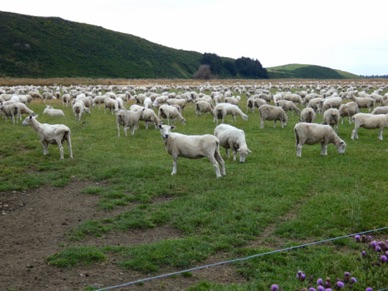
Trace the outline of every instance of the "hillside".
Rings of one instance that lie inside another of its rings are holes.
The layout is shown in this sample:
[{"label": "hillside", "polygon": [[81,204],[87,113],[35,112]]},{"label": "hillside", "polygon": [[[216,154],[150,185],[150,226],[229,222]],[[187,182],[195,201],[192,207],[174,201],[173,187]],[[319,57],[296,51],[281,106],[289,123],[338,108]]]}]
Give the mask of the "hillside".
[{"label": "hillside", "polygon": [[139,37],[108,30],[101,27],[67,21],[56,17],[36,17],[4,12],[0,12],[0,76],[19,77],[89,77],[114,78],[118,77],[125,78],[191,78],[200,65],[199,60],[202,54],[195,52],[178,50],[155,44]]},{"label": "hillside", "polygon": [[346,79],[359,78],[359,76],[346,72],[325,67],[313,65],[295,64],[290,64],[286,65],[266,68],[268,72],[270,78],[302,78],[325,79]]},{"label": "hillside", "polygon": [[[151,42],[139,37],[110,30],[97,26],[69,21],[56,17],[38,17],[0,11],[0,77],[29,78],[75,78],[79,77],[96,78],[110,78],[147,79],[164,78],[187,79],[192,78],[198,70],[205,55],[197,52],[173,49]],[[230,58],[220,57],[215,54],[208,54],[213,76],[221,78],[257,78],[257,75],[272,78],[305,78],[328,79],[358,78],[358,76],[348,73],[328,68],[310,65],[289,65],[264,69],[258,61],[243,57],[236,60]]]}]

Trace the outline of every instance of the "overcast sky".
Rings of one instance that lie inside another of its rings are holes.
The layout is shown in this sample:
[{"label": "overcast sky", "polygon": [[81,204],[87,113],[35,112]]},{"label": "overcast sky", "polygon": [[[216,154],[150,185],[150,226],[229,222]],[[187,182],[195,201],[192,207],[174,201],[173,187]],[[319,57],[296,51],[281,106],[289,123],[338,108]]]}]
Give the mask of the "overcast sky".
[{"label": "overcast sky", "polygon": [[266,1],[254,0],[117,0],[98,1],[69,0],[65,1],[39,0],[11,0],[0,3],[0,10],[36,16],[56,16],[67,20],[101,26],[108,29],[134,35],[168,47],[205,53],[214,53],[220,56],[233,58],[246,57],[259,60],[265,68],[274,66],[297,63],[323,66],[350,72],[359,75],[388,75],[388,49],[387,0],[352,1],[344,0],[327,0],[323,1],[305,0],[270,0]]}]

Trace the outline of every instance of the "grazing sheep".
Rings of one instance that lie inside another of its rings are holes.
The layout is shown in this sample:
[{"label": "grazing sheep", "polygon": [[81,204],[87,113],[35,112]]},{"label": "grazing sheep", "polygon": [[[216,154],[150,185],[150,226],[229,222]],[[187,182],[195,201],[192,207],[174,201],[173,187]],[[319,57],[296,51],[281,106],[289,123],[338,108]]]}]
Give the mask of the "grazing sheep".
[{"label": "grazing sheep", "polygon": [[254,112],[254,108],[258,108],[262,105],[267,104],[267,101],[261,98],[251,97],[250,96],[247,100],[247,113],[250,108],[252,113]]},{"label": "grazing sheep", "polygon": [[298,114],[300,113],[300,109],[296,106],[294,102],[289,100],[281,99],[276,102],[276,106],[281,107],[285,112],[289,111],[293,111],[297,113]]},{"label": "grazing sheep", "polygon": [[70,158],[73,158],[73,155],[71,141],[71,133],[70,129],[66,126],[62,124],[55,124],[39,123],[37,120],[38,115],[31,115],[26,117],[22,124],[24,126],[30,125],[37,133],[40,139],[41,143],[43,147],[43,155],[48,155],[48,144],[57,144],[59,148],[60,154],[60,159],[64,159],[63,143],[66,141],[68,145],[70,153]]},{"label": "grazing sheep", "polygon": [[342,103],[342,98],[337,96],[333,97],[328,97],[323,100],[322,106],[322,110],[324,111],[330,108],[336,108],[338,109]]},{"label": "grazing sheep", "polygon": [[109,109],[111,113],[112,114],[117,113],[120,109],[119,110],[119,105],[117,100],[110,97],[109,97],[104,100],[105,110],[106,113],[106,109]]},{"label": "grazing sheep", "polygon": [[118,137],[120,137],[120,126],[123,126],[124,131],[126,137],[127,135],[128,128],[130,128],[131,135],[134,135],[135,129],[138,128],[138,123],[145,108],[141,110],[127,110],[123,109],[118,111],[116,114],[116,124],[118,133]]},{"label": "grazing sheep", "polygon": [[17,117],[19,113],[19,108],[16,103],[17,102],[13,102],[6,101],[6,102],[0,103],[0,111],[7,121],[9,116],[10,117],[11,117],[12,122],[14,125],[16,121],[16,124],[18,119]]},{"label": "grazing sheep", "polygon": [[336,132],[338,131],[338,127],[340,119],[340,114],[338,109],[334,108],[330,108],[326,110],[325,111],[323,115],[323,120],[322,124],[330,125]]},{"label": "grazing sheep", "polygon": [[267,104],[265,104],[259,107],[260,121],[260,128],[264,128],[264,124],[265,120],[273,120],[274,122],[274,127],[276,126],[276,122],[278,119],[281,123],[281,127],[284,128],[287,124],[288,117],[287,116],[286,112],[280,107],[275,106]]},{"label": "grazing sheep", "polygon": [[221,123],[224,123],[225,116],[228,115],[232,115],[234,123],[235,121],[236,123],[236,116],[239,115],[241,116],[243,120],[248,120],[248,116],[244,113],[242,111],[237,105],[226,103],[218,103],[215,107],[213,111],[213,117],[214,115],[213,121],[217,123],[218,125],[218,120],[221,119]]},{"label": "grazing sheep", "polygon": [[320,97],[319,97],[311,99],[309,102],[308,102],[306,107],[309,108],[313,108],[316,112],[321,113],[322,109],[322,105],[323,105],[324,98]]},{"label": "grazing sheep", "polygon": [[63,94],[62,96],[62,100],[63,106],[66,106],[66,109],[69,105],[69,103],[70,105],[73,98],[70,94]]},{"label": "grazing sheep", "polygon": [[321,143],[321,155],[326,156],[327,154],[327,148],[329,143],[333,143],[336,147],[338,152],[342,155],[344,153],[346,148],[346,144],[329,125],[311,123],[302,122],[295,124],[294,130],[296,141],[296,153],[297,157],[302,157],[302,148],[304,144],[311,145]]},{"label": "grazing sheep", "polygon": [[368,96],[364,97],[357,97],[353,95],[350,98],[355,102],[356,102],[359,108],[367,108],[369,112],[371,112],[375,106],[375,99],[371,97]]},{"label": "grazing sheep", "polygon": [[225,147],[227,156],[229,159],[229,149],[231,149],[233,153],[233,160],[236,161],[237,152],[239,155],[239,159],[240,163],[244,163],[247,156],[251,152],[248,148],[247,143],[246,145],[245,135],[244,131],[233,126],[226,124],[220,124],[215,128],[214,135],[218,138],[220,142],[220,146]]},{"label": "grazing sheep", "polygon": [[238,105],[240,100],[241,100],[241,97],[239,96],[228,96],[230,97],[225,97],[224,100],[225,103],[229,103],[231,104]]},{"label": "grazing sheep", "polygon": [[105,99],[110,98],[108,95],[99,95],[93,98],[93,105],[96,105],[97,104],[99,109],[101,108],[101,104],[104,104],[105,106]]},{"label": "grazing sheep", "polygon": [[61,116],[65,116],[64,112],[63,111],[59,109],[55,109],[50,105],[46,105],[46,107],[43,112],[43,114],[46,114],[50,116],[54,116],[58,117]]},{"label": "grazing sheep", "polygon": [[205,113],[209,112],[212,116],[213,114],[214,108],[212,104],[210,102],[203,100],[199,100],[195,101],[195,112],[197,116],[202,115],[200,114]]},{"label": "grazing sheep", "polygon": [[90,113],[90,109],[86,107],[82,100],[76,101],[77,100],[73,100],[75,101],[73,105],[72,106],[73,112],[75,116],[75,117],[79,122],[81,119],[83,112]]},{"label": "grazing sheep", "polygon": [[339,108],[339,112],[342,119],[342,123],[343,123],[343,119],[346,115],[348,117],[348,121],[350,125],[351,123],[351,117],[355,114],[359,112],[359,108],[357,103],[353,101],[350,102],[342,104],[341,105]]},{"label": "grazing sheep", "polygon": [[145,108],[139,120],[144,121],[147,130],[150,122],[154,124],[156,130],[158,128],[158,124],[162,122],[161,121],[160,119],[154,111],[150,108]]},{"label": "grazing sheep", "polygon": [[387,114],[388,112],[388,106],[377,106],[379,107],[375,107],[374,110],[370,113],[373,114]]},{"label": "grazing sheep", "polygon": [[186,120],[183,117],[179,111],[177,107],[171,105],[165,104],[164,104],[159,107],[158,114],[159,119],[167,119],[169,125],[170,123],[170,118],[172,122],[173,124],[177,118],[183,124],[185,124]]},{"label": "grazing sheep", "polygon": [[385,127],[388,127],[388,114],[376,114],[362,113],[358,113],[354,115],[353,115],[352,119],[355,125],[351,135],[351,140],[358,139],[358,129],[361,127],[367,129],[375,129],[379,128],[379,133],[378,138],[379,140],[383,140],[383,131]]},{"label": "grazing sheep", "polygon": [[302,122],[306,122],[310,123],[314,122],[317,116],[313,108],[307,107],[303,109],[300,114],[300,117],[299,121]]},{"label": "grazing sheep", "polygon": [[171,175],[177,174],[177,161],[179,157],[183,157],[191,159],[195,159],[205,157],[207,157],[214,167],[216,173],[216,177],[218,178],[226,174],[224,162],[219,151],[219,139],[213,135],[209,134],[201,135],[187,135],[171,132],[176,126],[163,125],[159,125],[160,132],[165,144],[165,148],[172,157],[173,159],[173,167]]},{"label": "grazing sheep", "polygon": [[184,109],[187,104],[188,104],[189,100],[187,99],[183,99],[169,98],[171,99],[167,99],[166,102],[167,104],[173,106],[173,105],[177,106],[176,105],[180,107],[181,108],[181,112],[183,112]]}]

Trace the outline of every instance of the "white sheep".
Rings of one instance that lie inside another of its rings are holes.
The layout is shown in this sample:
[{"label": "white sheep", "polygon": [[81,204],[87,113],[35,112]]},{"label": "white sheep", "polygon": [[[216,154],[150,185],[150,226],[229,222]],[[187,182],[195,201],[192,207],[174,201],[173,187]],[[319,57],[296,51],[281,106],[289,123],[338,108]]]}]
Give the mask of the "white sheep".
[{"label": "white sheep", "polygon": [[226,115],[232,115],[233,121],[236,122],[236,117],[237,115],[241,116],[243,120],[248,120],[248,116],[244,113],[242,111],[237,105],[226,103],[218,103],[215,107],[213,111],[213,122],[216,122],[218,125],[218,120],[221,119],[221,123],[224,123],[224,120]]},{"label": "white sheep", "polygon": [[300,110],[293,101],[288,100],[284,99],[283,99],[276,101],[276,106],[281,107],[285,112],[289,111],[293,111],[298,114],[300,113]]},{"label": "white sheep", "polygon": [[37,133],[40,139],[41,143],[43,147],[43,155],[48,155],[48,144],[57,144],[59,148],[60,154],[60,159],[64,159],[63,143],[66,141],[68,145],[70,153],[70,158],[73,158],[72,146],[71,141],[71,132],[69,128],[65,125],[61,124],[55,124],[39,123],[37,120],[38,115],[31,115],[26,117],[22,124],[24,126],[30,125]]},{"label": "white sheep", "polygon": [[181,112],[183,112],[184,108],[185,108],[189,101],[188,99],[182,99],[170,98],[166,100],[166,103],[169,105],[173,105],[171,106],[175,105],[179,106],[181,108]]},{"label": "white sheep", "polygon": [[321,97],[317,97],[308,101],[307,106],[305,107],[309,108],[313,108],[316,112],[320,113],[322,110],[322,106],[325,99]]},{"label": "white sheep", "polygon": [[150,108],[146,108],[142,111],[144,112],[141,114],[140,120],[145,122],[145,126],[147,130],[148,129],[149,123],[153,123],[156,129],[158,128],[158,124],[162,122],[161,121],[160,119],[154,111]]},{"label": "white sheep", "polygon": [[253,114],[255,108],[258,108],[262,105],[267,104],[267,101],[261,98],[256,97],[252,96],[247,99],[247,113],[249,110],[250,109]]},{"label": "white sheep", "polygon": [[201,115],[203,113],[207,113],[209,112],[212,116],[213,114],[214,108],[212,104],[212,103],[209,102],[204,100],[198,100],[196,101],[195,102],[195,112],[197,116]]},{"label": "white sheep", "polygon": [[388,114],[376,114],[362,113],[358,113],[354,115],[353,115],[352,119],[355,125],[354,129],[352,131],[351,138],[352,140],[360,138],[358,136],[358,129],[361,127],[367,129],[375,129],[379,128],[379,133],[378,138],[379,140],[383,140],[383,131],[385,127],[388,127]]},{"label": "white sheep", "polygon": [[302,154],[302,148],[304,144],[313,145],[319,143],[321,144],[321,155],[326,156],[328,144],[331,143],[336,146],[337,150],[340,154],[345,154],[346,145],[345,141],[341,139],[333,129],[333,128],[328,125],[311,123],[304,122],[300,122],[294,126],[294,130],[296,141],[296,156],[301,158]]},{"label": "white sheep", "polygon": [[63,106],[66,106],[66,109],[69,105],[69,103],[70,105],[73,98],[70,94],[67,93],[62,95],[62,100]]},{"label": "white sheep", "polygon": [[199,159],[197,158],[207,157],[214,167],[217,178],[221,177],[226,174],[224,162],[220,154],[219,147],[219,139],[213,135],[209,134],[201,135],[187,135],[171,132],[176,126],[162,125],[160,123],[159,127],[161,135],[164,141],[166,151],[173,157],[173,166],[171,175],[177,174],[177,162],[179,157],[183,157],[191,159]]},{"label": "white sheep", "polygon": [[128,128],[130,128],[131,135],[134,135],[135,129],[138,128],[138,123],[145,108],[141,110],[127,110],[123,109],[119,110],[116,114],[116,125],[118,133],[118,137],[120,137],[120,126],[123,126],[124,131],[126,137],[127,135]]},{"label": "white sheep", "polygon": [[302,122],[306,122],[310,123],[314,122],[317,117],[317,116],[313,108],[309,107],[307,107],[303,109],[300,114],[300,118],[299,121]]},{"label": "white sheep", "polygon": [[6,120],[7,121],[9,116],[10,117],[11,117],[12,122],[14,125],[16,121],[16,124],[18,120],[19,108],[16,102],[11,102],[8,101],[4,102],[0,102],[0,111]]},{"label": "white sheep", "polygon": [[345,116],[347,116],[349,124],[351,124],[351,117],[355,114],[359,112],[359,108],[357,103],[353,101],[350,102],[342,104],[341,105],[339,108],[339,112],[342,119],[342,123]]},{"label": "white sheep", "polygon": [[229,159],[229,149],[231,149],[233,153],[233,160],[236,161],[237,152],[239,154],[239,159],[240,163],[244,163],[246,158],[251,151],[249,149],[247,145],[245,137],[245,133],[243,130],[227,124],[221,124],[216,127],[214,131],[214,135],[218,138],[220,142],[220,146],[225,147],[227,156]]},{"label": "white sheep", "polygon": [[73,100],[75,101],[72,106],[72,108],[75,118],[79,121],[80,121],[83,113],[86,112],[86,113],[90,113],[90,109],[86,107],[83,101],[81,100],[77,100],[79,101]]},{"label": "white sheep", "polygon": [[175,120],[176,119],[177,119],[183,124],[187,123],[186,122],[186,121],[182,115],[179,111],[177,107],[171,105],[165,104],[164,104],[159,107],[158,114],[159,119],[167,119],[169,125],[171,120],[173,124]]},{"label": "white sheep", "polygon": [[229,103],[231,104],[238,105],[241,99],[241,97],[239,96],[228,96],[230,97],[225,97],[224,100],[225,103]]},{"label": "white sheep", "polygon": [[334,108],[330,108],[326,110],[325,111],[323,114],[323,120],[322,124],[330,125],[336,132],[338,131],[338,127],[340,120],[340,114],[338,109]]},{"label": "white sheep", "polygon": [[104,100],[105,109],[105,113],[108,108],[112,114],[117,113],[120,109],[119,110],[119,105],[117,100],[110,97],[109,97]]},{"label": "white sheep", "polygon": [[333,96],[335,97],[330,97],[324,98],[324,100],[322,104],[322,110],[324,111],[328,109],[329,108],[336,108],[338,109],[342,103],[342,98],[337,96]]},{"label": "white sheep", "polygon": [[387,114],[388,112],[388,106],[377,106],[379,107],[375,107],[374,110],[370,113],[373,114]]},{"label": "white sheep", "polygon": [[65,116],[64,112],[62,110],[58,109],[54,109],[53,106],[49,105],[46,105],[46,107],[43,112],[43,114],[48,114],[46,115],[58,117],[61,116]]},{"label": "white sheep", "polygon": [[356,102],[359,108],[367,108],[369,112],[371,112],[375,106],[375,99],[369,96],[361,97],[357,97],[353,95],[350,98],[355,102]]},{"label": "white sheep", "polygon": [[278,119],[281,123],[281,127],[284,128],[287,124],[288,117],[287,116],[286,112],[280,107],[275,106],[267,104],[265,104],[259,107],[260,121],[260,128],[264,128],[264,124],[265,120],[273,120],[274,122],[274,127],[276,126],[276,122]]}]

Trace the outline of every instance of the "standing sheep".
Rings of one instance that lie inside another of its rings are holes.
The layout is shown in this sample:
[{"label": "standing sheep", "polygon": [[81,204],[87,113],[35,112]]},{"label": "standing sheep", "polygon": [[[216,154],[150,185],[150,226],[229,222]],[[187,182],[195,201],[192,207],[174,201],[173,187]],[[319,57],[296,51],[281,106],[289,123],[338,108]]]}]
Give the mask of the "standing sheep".
[{"label": "standing sheep", "polygon": [[346,148],[346,144],[329,125],[318,124],[312,123],[300,122],[295,125],[294,130],[296,141],[296,153],[297,157],[302,157],[302,148],[304,144],[311,145],[321,143],[321,155],[326,156],[327,154],[327,148],[329,143],[333,143],[336,147],[338,152],[342,155],[344,153]]},{"label": "standing sheep", "polygon": [[284,128],[287,124],[288,117],[287,116],[286,112],[280,107],[275,106],[267,104],[265,104],[259,107],[260,119],[260,128],[264,128],[264,124],[265,120],[273,120],[274,122],[274,127],[276,126],[276,122],[278,119],[281,123],[281,127]]},{"label": "standing sheep", "polygon": [[232,115],[234,123],[235,121],[236,123],[236,116],[239,115],[244,119],[242,120],[248,120],[248,116],[244,113],[242,111],[237,105],[226,103],[218,103],[215,107],[213,111],[213,117],[214,115],[213,121],[218,123],[218,120],[221,119],[221,123],[223,123],[226,115]]},{"label": "standing sheep", "polygon": [[73,155],[71,141],[71,133],[70,129],[66,126],[62,124],[55,124],[39,123],[36,119],[39,115],[29,115],[22,123],[23,127],[24,126],[30,125],[37,133],[40,139],[41,143],[43,147],[43,155],[48,155],[48,144],[57,144],[59,148],[60,152],[60,159],[64,159],[63,143],[66,141],[68,145],[70,153],[70,158],[73,158]]},{"label": "standing sheep", "polygon": [[309,107],[307,107],[303,109],[300,114],[300,118],[299,121],[302,122],[306,122],[310,123],[314,122],[317,116],[313,108]]},{"label": "standing sheep", "polygon": [[120,126],[123,126],[124,131],[126,137],[127,135],[128,128],[130,128],[131,135],[134,135],[135,130],[138,126],[138,123],[145,108],[141,110],[127,110],[123,109],[118,111],[116,114],[116,125],[118,133],[118,137],[120,137]]},{"label": "standing sheep", "polygon": [[164,104],[159,107],[158,114],[159,119],[167,119],[168,124],[170,124],[170,120],[171,120],[173,124],[176,118],[177,119],[178,118],[182,124],[185,124],[186,120],[183,117],[179,111],[177,107],[176,107],[172,105]]},{"label": "standing sheep", "polygon": [[340,120],[340,114],[338,109],[334,108],[330,108],[326,110],[323,115],[323,124],[330,125],[336,132],[338,131],[338,127]]},{"label": "standing sheep", "polygon": [[229,159],[229,149],[231,149],[233,153],[233,160],[236,161],[237,152],[239,155],[239,159],[240,163],[244,163],[246,158],[251,151],[249,149],[246,143],[244,131],[233,126],[226,124],[219,124],[215,129],[214,134],[220,141],[220,146],[225,147],[227,156]]},{"label": "standing sheep", "polygon": [[359,112],[359,108],[357,103],[353,101],[350,102],[342,104],[341,105],[339,108],[339,113],[343,122],[344,117],[347,116],[349,124],[351,124],[351,117],[355,114]]},{"label": "standing sheep", "polygon": [[351,137],[352,140],[360,138],[358,136],[358,129],[361,127],[367,129],[375,129],[379,128],[379,133],[378,138],[379,140],[383,140],[383,131],[385,127],[388,127],[388,114],[378,114],[360,113],[356,113],[352,118],[355,125],[355,126],[352,132]]},{"label": "standing sheep", "polygon": [[160,132],[165,144],[165,148],[172,157],[173,159],[173,167],[171,175],[177,174],[177,162],[179,157],[183,157],[191,159],[196,159],[204,157],[207,157],[214,167],[216,173],[216,177],[218,178],[226,174],[224,162],[219,151],[219,139],[213,135],[209,134],[201,135],[188,135],[172,132],[170,131],[175,128],[175,126],[163,125],[159,125]]}]

